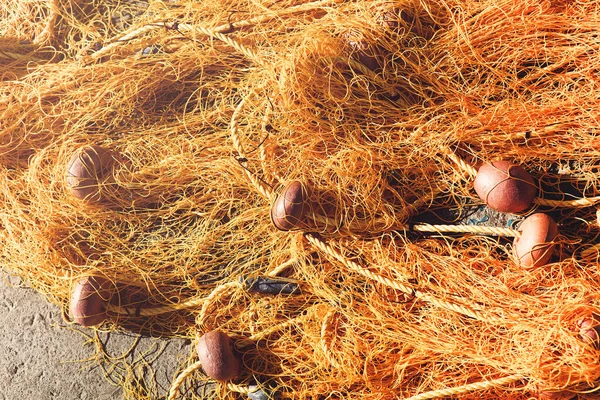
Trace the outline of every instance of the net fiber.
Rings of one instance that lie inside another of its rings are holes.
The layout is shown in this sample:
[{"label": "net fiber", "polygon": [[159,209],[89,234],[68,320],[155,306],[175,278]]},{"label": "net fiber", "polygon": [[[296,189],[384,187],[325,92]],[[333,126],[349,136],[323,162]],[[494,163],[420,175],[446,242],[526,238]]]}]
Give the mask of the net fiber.
[{"label": "net fiber", "polygon": [[[216,386],[211,396],[224,399],[246,398],[257,383],[287,399],[496,398],[526,399],[544,391],[568,390],[593,399],[600,375],[600,346],[580,333],[581,320],[600,314],[599,221],[596,199],[600,194],[600,6],[596,1],[472,0],[240,1],[0,0],[0,254],[3,270],[19,276],[67,314],[72,290],[79,278],[95,274],[118,287],[101,330],[128,330],[152,336],[191,338],[217,328],[233,337],[243,365],[239,378]],[[535,212],[550,212],[560,227],[551,263],[526,271],[512,257],[512,227],[481,229],[443,228],[439,222],[413,229],[412,218],[424,212],[462,211],[483,205],[472,188],[477,166],[495,159],[506,159],[527,169],[540,189],[537,201],[516,220]],[[66,186],[71,155],[89,145],[109,150],[112,163],[98,182],[98,199],[80,200]],[[309,188],[309,210],[299,229],[280,232],[271,221],[270,209],[281,189],[293,180]],[[248,277],[277,276],[300,284],[299,295],[269,295],[249,292],[241,282]],[[171,398],[204,398],[203,394],[183,387],[209,381],[191,355],[171,389]],[[158,393],[141,395],[134,376],[120,379],[126,398],[158,398]]]}]

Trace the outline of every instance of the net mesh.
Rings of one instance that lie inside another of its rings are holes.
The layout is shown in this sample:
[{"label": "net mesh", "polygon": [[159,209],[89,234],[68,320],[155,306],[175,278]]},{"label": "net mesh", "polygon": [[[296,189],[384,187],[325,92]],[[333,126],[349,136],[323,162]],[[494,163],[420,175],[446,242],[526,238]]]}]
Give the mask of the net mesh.
[{"label": "net mesh", "polygon": [[[242,388],[255,381],[277,389],[283,397],[375,399],[404,398],[438,390],[467,387],[459,398],[499,397],[528,398],[543,390],[593,391],[600,374],[600,347],[583,339],[578,324],[599,310],[598,219],[594,205],[564,208],[535,205],[530,211],[550,212],[560,225],[557,249],[550,265],[531,270],[520,269],[512,255],[512,240],[474,234],[421,235],[410,230],[411,217],[424,211],[461,210],[482,205],[472,189],[472,177],[456,164],[456,157],[474,166],[500,157],[521,165],[536,179],[542,197],[558,201],[600,196],[599,88],[600,10],[596,2],[482,0],[315,1],[126,1],[0,0],[0,175],[1,268],[17,275],[66,311],[73,286],[81,276],[100,275],[119,287],[103,329],[193,339],[200,333],[219,328],[234,337],[245,368],[235,384]],[[91,144],[110,150],[114,163],[100,187],[102,201],[82,201],[72,196],[65,183],[69,160],[76,151]],[[310,214],[302,233],[277,231],[269,216],[277,192],[295,179],[310,187]],[[277,274],[300,284],[300,295],[259,295],[231,282],[269,274],[291,259],[296,260]],[[121,382],[129,398],[142,398],[133,375]],[[245,397],[227,385],[217,385],[213,394],[221,398]],[[174,311],[142,317],[140,309],[171,306]],[[499,385],[464,386],[516,376]],[[203,374],[191,374],[187,380],[207,381]]]}]

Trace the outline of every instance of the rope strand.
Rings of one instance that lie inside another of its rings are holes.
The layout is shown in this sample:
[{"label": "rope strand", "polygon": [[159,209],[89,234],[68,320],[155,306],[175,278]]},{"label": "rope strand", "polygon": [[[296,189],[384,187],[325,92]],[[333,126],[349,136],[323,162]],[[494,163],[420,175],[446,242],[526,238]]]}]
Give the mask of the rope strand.
[{"label": "rope strand", "polygon": [[451,388],[436,390],[424,393],[407,398],[404,400],[424,400],[441,398],[469,393],[475,391],[483,391],[498,386],[508,385],[524,379],[521,375],[511,375],[506,377],[500,378],[495,380],[478,382],[473,383],[462,386]]},{"label": "rope strand", "polygon": [[486,315],[471,308],[466,306],[441,300],[436,298],[432,295],[421,292],[413,288],[394,280],[382,276],[362,267],[355,262],[346,258],[332,247],[314,236],[310,234],[304,234],[309,242],[322,251],[339,261],[351,270],[356,272],[372,280],[394,289],[399,290],[406,294],[430,303],[443,309],[459,313],[477,320],[489,323],[497,323],[502,324],[506,322],[505,318],[490,316]]},{"label": "rope strand", "polygon": [[170,389],[169,388],[168,400],[175,400],[180,393],[180,388],[184,381],[196,371],[202,368],[200,361],[196,361],[196,362],[190,365],[180,373],[172,383]]}]

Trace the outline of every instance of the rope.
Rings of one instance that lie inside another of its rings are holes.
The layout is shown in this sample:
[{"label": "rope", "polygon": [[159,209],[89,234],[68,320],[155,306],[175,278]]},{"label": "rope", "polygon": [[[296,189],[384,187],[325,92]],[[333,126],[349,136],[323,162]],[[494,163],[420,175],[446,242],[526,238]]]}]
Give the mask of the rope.
[{"label": "rope", "polygon": [[0,51],[0,56],[5,56],[2,58],[9,59],[15,61],[26,61],[24,60],[35,62],[39,62],[44,61],[40,58],[39,58],[32,56],[28,54],[24,54],[14,53],[6,51]]},{"label": "rope", "polygon": [[396,219],[401,220],[399,221],[405,220],[409,218],[419,211],[419,208],[423,206],[426,203],[430,201],[442,191],[442,189],[438,187],[433,190],[429,193],[424,195],[405,207],[400,213],[396,214]]},{"label": "rope", "polygon": [[412,230],[419,232],[436,232],[443,233],[441,232],[462,233],[472,233],[510,237],[520,237],[520,231],[508,228],[498,227],[492,227],[473,225],[441,225],[423,224],[413,225]]},{"label": "rope", "polygon": [[106,45],[97,51],[90,55],[85,57],[84,62],[86,64],[88,64],[92,61],[98,60],[115,48],[125,43],[151,31],[160,28],[164,28],[168,25],[163,22],[155,22],[150,24],[143,26],[125,34],[117,39],[113,42]]},{"label": "rope", "polygon": [[332,319],[336,312],[336,310],[330,310],[325,316],[322,323],[320,335],[320,340],[321,348],[332,366],[339,369],[339,365],[336,360],[332,357],[327,341],[327,334],[328,328]]},{"label": "rope", "polygon": [[[164,312],[174,311],[177,309],[190,308],[190,305],[196,306],[203,303],[203,306],[197,321],[203,322],[206,315],[208,307],[213,299],[229,290],[231,288],[240,286],[239,282],[233,281],[216,287],[206,298],[196,299],[187,302],[171,306],[163,307],[152,309],[141,310],[139,315],[158,315],[159,311],[169,310]],[[306,318],[310,313],[298,317],[272,327],[267,330],[258,333],[238,342],[241,347],[254,344],[257,341],[275,332],[291,325],[295,324],[300,320]],[[188,366],[175,380],[170,387],[168,400],[174,400],[179,393],[179,388],[188,376],[201,367],[200,361]],[[297,258],[293,258],[280,265],[268,275],[276,277],[278,273],[297,262]],[[236,385],[232,383],[227,383],[227,388],[232,391],[246,395],[250,392],[248,387]]]},{"label": "rope", "polygon": [[[171,385],[168,396],[168,400],[175,400],[178,395],[179,395],[181,386],[186,379],[196,371],[202,367],[200,360],[195,362],[195,363],[190,365],[183,371],[178,375]],[[231,382],[227,382],[226,385],[227,389],[231,391],[247,395],[250,393],[249,387],[235,384]]]},{"label": "rope", "polygon": [[[208,296],[200,298],[193,298],[184,302],[155,308],[135,309],[110,305],[109,310],[119,314],[134,315],[142,317],[149,317],[187,309],[195,309],[201,306],[200,316],[201,320],[207,311],[208,305],[214,298],[231,288],[240,287],[240,283],[236,281],[232,281],[215,288]],[[266,275],[275,277],[292,265],[298,262],[298,258],[292,258],[278,266]],[[73,323],[63,311],[64,322]]]},{"label": "rope", "polygon": [[[240,102],[233,113],[230,125],[230,136],[234,147],[237,152],[239,157],[246,160],[246,155],[238,132],[238,128],[241,111],[242,111],[248,99],[255,95],[259,89],[257,88],[248,93]],[[274,199],[275,195],[271,188],[266,186],[264,183],[253,174],[243,165],[242,166],[246,175],[254,187],[266,198],[270,200]]]},{"label": "rope", "polygon": [[299,259],[295,257],[281,264],[267,274],[269,276],[275,277],[282,273],[283,271],[289,267],[298,263]]},{"label": "rope", "polygon": [[551,200],[547,199],[539,198],[534,199],[534,203],[545,206],[554,207],[561,207],[582,208],[589,207],[594,205],[600,202],[600,195],[595,197],[574,199],[572,200]]},{"label": "rope", "polygon": [[507,385],[523,379],[521,375],[516,374],[490,381],[483,381],[452,388],[443,389],[427,392],[405,399],[406,400],[423,400],[440,398],[468,393],[474,391],[480,391],[489,389],[495,386]]},{"label": "rope", "polygon": [[209,306],[212,304],[212,300],[224,294],[229,292],[231,288],[240,288],[240,283],[236,281],[232,281],[217,287],[211,292],[209,296],[207,296],[203,304],[200,312],[197,318],[197,325],[202,325],[207,315]]},{"label": "rope", "polygon": [[250,388],[247,386],[238,385],[231,382],[227,382],[225,385],[230,391],[242,394],[247,395],[250,393]]},{"label": "rope", "polygon": [[358,70],[362,74],[368,77],[372,81],[382,88],[386,89],[386,92],[393,96],[397,96],[401,94],[388,84],[389,83],[379,78],[373,71],[363,64],[359,62],[352,59],[348,59],[336,58],[338,60],[345,62],[353,69]]},{"label": "rope", "polygon": [[246,155],[239,136],[238,133],[238,126],[239,122],[240,114],[246,103],[250,97],[256,94],[257,89],[255,89],[252,91],[242,99],[234,111],[231,121],[230,126],[230,134],[233,145],[238,154],[239,157],[245,159]]},{"label": "rope", "polygon": [[[177,30],[183,34],[191,32],[198,33],[210,37],[215,38],[229,45],[243,54],[252,61],[262,64],[261,60],[254,51],[231,38],[216,30],[200,26],[194,26],[189,24],[181,23],[177,25]],[[99,59],[105,54],[124,43],[133,39],[141,35],[149,32],[157,28],[170,28],[172,25],[162,22],[156,22],[137,29],[123,36],[87,57],[86,60],[90,61]]]},{"label": "rope", "polygon": [[584,258],[591,257],[595,255],[596,257],[599,255],[600,251],[600,243],[599,243],[585,249],[580,252],[581,257]]},{"label": "rope", "polygon": [[444,154],[448,156],[457,166],[465,172],[469,174],[473,178],[475,178],[477,174],[477,170],[475,168],[459,157],[448,147],[442,147]]},{"label": "rope", "polygon": [[346,258],[340,253],[332,247],[314,236],[310,234],[304,234],[309,242],[322,251],[331,256],[343,264],[349,269],[377,282],[394,289],[399,290],[409,295],[432,304],[443,309],[453,311],[466,316],[482,321],[490,323],[506,323],[504,319],[499,317],[487,316],[469,307],[462,305],[448,302],[438,299],[431,295],[419,291],[403,284],[399,282],[375,273]]},{"label": "rope", "polygon": [[236,340],[235,344],[237,348],[242,348],[252,346],[258,341],[262,340],[267,337],[274,333],[287,328],[291,326],[295,326],[312,316],[312,310],[316,308],[316,306],[313,306],[304,313],[294,318],[289,319],[262,331],[250,336],[247,338],[241,338]]},{"label": "rope", "polygon": [[[318,1],[290,7],[286,9],[276,11],[266,10],[268,13],[264,15],[255,17],[250,19],[221,25],[209,30],[215,34],[220,34],[232,30],[253,25],[273,19],[288,14],[307,11],[335,4],[335,1],[327,0],[325,1]],[[155,21],[129,32],[87,57],[87,60],[98,60],[113,49],[133,39],[157,29],[171,27],[166,22]],[[179,24],[179,28],[182,32],[195,29],[191,24]]]},{"label": "rope", "polygon": [[229,24],[224,24],[214,28],[215,31],[220,32],[225,32],[232,29],[236,29],[253,25],[283,16],[289,14],[300,12],[309,11],[317,8],[321,8],[333,5],[340,1],[327,0],[323,1],[318,1],[306,3],[275,11],[266,9],[267,14],[259,16],[246,20],[239,21]]},{"label": "rope", "polygon": [[262,64],[262,62],[258,56],[254,51],[238,42],[234,40],[230,37],[223,34],[212,29],[200,26],[195,26],[187,24],[179,24],[178,29],[183,32],[187,30],[187,31],[198,32],[204,35],[218,39],[234,48],[251,60],[258,63],[258,64]]},{"label": "rope", "polygon": [[188,376],[189,376],[202,367],[200,361],[196,361],[195,363],[190,365],[183,371],[178,375],[171,385],[168,396],[168,400],[174,400],[180,392],[180,387]]},{"label": "rope", "polygon": [[54,29],[56,25],[56,21],[58,17],[60,11],[59,6],[59,0],[51,0],[49,6],[49,17],[45,27],[35,38],[33,42],[38,45],[45,43],[49,41],[53,38],[54,34]]},{"label": "rope", "polygon": [[238,287],[240,284],[236,280],[216,287],[207,297],[199,298],[193,298],[182,303],[173,304],[156,308],[134,309],[112,305],[109,306],[109,310],[121,314],[134,315],[142,317],[149,317],[182,310],[187,309],[193,309],[202,306],[200,314],[201,315],[206,312],[207,306],[216,296],[227,289],[234,287]]}]

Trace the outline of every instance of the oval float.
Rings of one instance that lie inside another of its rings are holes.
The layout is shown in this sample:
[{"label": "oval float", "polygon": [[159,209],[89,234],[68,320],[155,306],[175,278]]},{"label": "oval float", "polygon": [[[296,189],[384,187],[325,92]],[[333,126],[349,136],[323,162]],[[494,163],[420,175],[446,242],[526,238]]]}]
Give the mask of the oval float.
[{"label": "oval float", "polygon": [[70,312],[75,322],[83,326],[93,326],[98,325],[105,321],[106,317],[106,309],[111,297],[111,289],[112,284],[104,278],[95,276],[88,276],[78,281],[72,293],[70,305]]},{"label": "oval float", "polygon": [[539,213],[531,215],[522,221],[518,229],[522,234],[514,239],[514,247],[515,255],[520,265],[525,268],[539,267],[545,265],[551,257],[554,246],[552,242],[558,234],[558,227],[555,221],[547,214]]},{"label": "oval float", "polygon": [[273,223],[279,230],[286,231],[301,227],[306,213],[308,210],[308,202],[309,192],[306,186],[299,181],[292,181],[286,185],[273,204],[271,211],[271,219]]},{"label": "oval float", "polygon": [[475,190],[478,195],[489,207],[501,212],[515,213],[523,211],[530,207],[537,195],[537,188],[530,174],[521,167],[513,164],[507,161],[491,161],[493,162],[483,164],[478,170],[474,185]]},{"label": "oval float", "polygon": [[233,352],[231,344],[231,338],[220,330],[213,330],[201,336],[198,341],[196,349],[198,354],[199,360],[205,373],[210,377],[218,381],[228,381],[234,379],[239,375],[241,364],[241,360]]},{"label": "oval float", "polygon": [[75,152],[68,163],[66,177],[66,183],[68,191],[75,197],[82,200],[91,201],[100,201],[102,197],[102,186],[110,174],[114,163],[114,158],[111,151],[102,147],[93,145],[84,147]]}]

